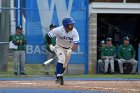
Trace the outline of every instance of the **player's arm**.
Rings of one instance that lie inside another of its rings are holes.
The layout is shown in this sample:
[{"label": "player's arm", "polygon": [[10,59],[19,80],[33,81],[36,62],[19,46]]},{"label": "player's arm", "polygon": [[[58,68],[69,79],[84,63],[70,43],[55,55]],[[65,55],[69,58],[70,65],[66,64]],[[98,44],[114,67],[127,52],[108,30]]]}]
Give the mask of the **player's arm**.
[{"label": "player's arm", "polygon": [[26,44],[26,40],[24,34],[23,36],[23,40],[21,40],[21,44],[24,44],[22,45]]},{"label": "player's arm", "polygon": [[47,39],[46,37],[48,45],[52,44],[51,39],[51,38],[56,36],[58,32],[58,30],[59,29],[56,28],[52,29],[52,30],[48,32]]},{"label": "player's arm", "polygon": [[54,51],[55,48],[56,47],[52,45],[51,38],[56,36],[58,32],[58,30],[54,28],[54,29],[49,32],[47,38],[47,42],[49,46],[51,51]]},{"label": "player's arm", "polygon": [[16,35],[13,35],[12,40],[12,41],[15,45],[19,45],[19,41],[16,37]]},{"label": "player's arm", "polygon": [[78,44],[74,44],[71,49],[73,52],[78,46]]},{"label": "player's arm", "polygon": [[51,51],[54,51],[55,47],[56,46],[53,46],[51,41],[52,35],[51,37],[50,31],[47,36],[47,43]]},{"label": "player's arm", "polygon": [[74,44],[71,49],[73,51],[77,48],[80,41],[79,40],[79,35],[77,31],[75,31],[73,39],[73,42]]},{"label": "player's arm", "polygon": [[118,52],[118,56],[121,60],[122,58],[122,46],[123,45],[119,46]]},{"label": "player's arm", "polygon": [[48,34],[47,37],[47,42],[49,46],[52,42],[51,43],[51,38]]},{"label": "player's arm", "polygon": [[67,55],[71,55],[71,52],[75,50],[78,46],[79,42],[79,36],[77,31],[76,29],[73,35],[73,42],[74,44],[71,49],[67,50]]}]

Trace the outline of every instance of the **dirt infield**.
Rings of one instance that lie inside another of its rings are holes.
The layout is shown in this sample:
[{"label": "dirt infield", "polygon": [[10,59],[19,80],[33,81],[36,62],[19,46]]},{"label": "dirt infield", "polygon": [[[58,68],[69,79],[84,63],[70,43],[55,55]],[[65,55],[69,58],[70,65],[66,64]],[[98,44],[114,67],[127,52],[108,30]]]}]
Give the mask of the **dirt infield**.
[{"label": "dirt infield", "polygon": [[17,87],[22,88],[48,88],[59,89],[76,90],[90,90],[99,91],[114,92],[125,93],[123,92],[128,93],[140,93],[140,81],[65,81],[65,85],[63,86],[55,84],[55,82],[53,81],[48,81],[41,80],[37,81],[0,81],[0,88],[19,88]]}]

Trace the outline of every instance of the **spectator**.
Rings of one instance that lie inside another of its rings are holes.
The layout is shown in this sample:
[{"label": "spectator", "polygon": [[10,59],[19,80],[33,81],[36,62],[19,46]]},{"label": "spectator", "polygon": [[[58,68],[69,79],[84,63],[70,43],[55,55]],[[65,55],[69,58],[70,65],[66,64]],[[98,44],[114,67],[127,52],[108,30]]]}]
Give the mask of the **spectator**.
[{"label": "spectator", "polygon": [[105,65],[105,73],[109,72],[108,71],[108,66],[110,62],[111,68],[111,73],[114,73],[114,59],[116,56],[116,49],[114,45],[112,45],[112,38],[109,38],[109,36],[106,40],[106,45],[102,48],[101,53],[101,57],[104,61]]},{"label": "spectator", "polygon": [[123,71],[123,63],[130,63],[131,67],[132,65],[132,69],[131,73],[134,74],[136,73],[137,65],[138,63],[135,59],[136,54],[135,51],[133,47],[129,42],[129,38],[128,37],[124,37],[123,39],[123,43],[124,44],[120,45],[119,50],[119,55],[118,53],[119,60],[118,61],[120,72],[121,74],[125,73]]},{"label": "spectator", "polygon": [[25,43],[26,45],[25,37],[22,33],[22,27],[21,26],[17,26],[16,28],[16,32],[12,37],[12,42],[15,43],[13,44],[17,46],[17,49],[13,49],[14,57],[13,55],[14,59],[14,73],[17,77],[18,73],[18,72],[19,68],[18,70],[19,63],[20,65],[19,69],[20,67],[20,75],[26,75],[24,71],[25,57]]},{"label": "spectator", "polygon": [[99,73],[104,73],[104,62],[102,58],[101,57],[101,51],[103,46],[105,46],[105,41],[103,39],[100,43],[99,47],[98,48],[98,58],[97,56],[98,61],[99,71]]},{"label": "spectator", "polygon": [[[48,52],[47,52],[47,59],[51,59],[51,58],[54,58],[56,55],[54,52],[50,50],[50,48],[47,42],[47,36],[48,36],[48,33],[45,35],[45,43],[46,43],[46,48],[47,48]],[[45,73],[46,75],[49,75],[49,72],[50,72],[50,64],[45,65]],[[54,46],[56,45],[56,37],[51,38],[52,45]],[[55,28],[56,26],[55,24],[52,24],[50,25],[50,31]],[[57,61],[56,58],[53,60],[54,65],[56,64]],[[55,67],[55,66],[54,67]]]}]

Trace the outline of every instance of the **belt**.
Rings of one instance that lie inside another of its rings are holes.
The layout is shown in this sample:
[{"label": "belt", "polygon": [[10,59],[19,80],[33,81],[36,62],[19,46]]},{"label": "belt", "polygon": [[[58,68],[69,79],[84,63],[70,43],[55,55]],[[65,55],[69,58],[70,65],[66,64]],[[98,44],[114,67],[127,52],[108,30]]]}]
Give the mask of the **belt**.
[{"label": "belt", "polygon": [[69,49],[71,47],[67,48],[62,46],[58,44],[56,44],[65,49]]}]

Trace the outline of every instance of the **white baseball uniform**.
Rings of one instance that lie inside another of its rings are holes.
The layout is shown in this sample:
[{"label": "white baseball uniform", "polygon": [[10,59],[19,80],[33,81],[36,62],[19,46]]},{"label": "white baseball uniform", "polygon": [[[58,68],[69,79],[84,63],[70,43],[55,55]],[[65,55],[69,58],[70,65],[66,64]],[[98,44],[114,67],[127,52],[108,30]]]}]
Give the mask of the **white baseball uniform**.
[{"label": "white baseball uniform", "polygon": [[66,32],[64,27],[62,26],[59,27],[55,28],[47,34],[49,35],[47,36],[52,37],[56,37],[56,44],[54,52],[57,54],[58,58],[58,62],[63,64],[67,61],[69,61],[69,58],[66,58],[67,49],[70,49],[73,45],[74,44],[78,44],[79,42],[79,36],[77,30],[74,28],[72,28],[74,29],[68,32]]}]

